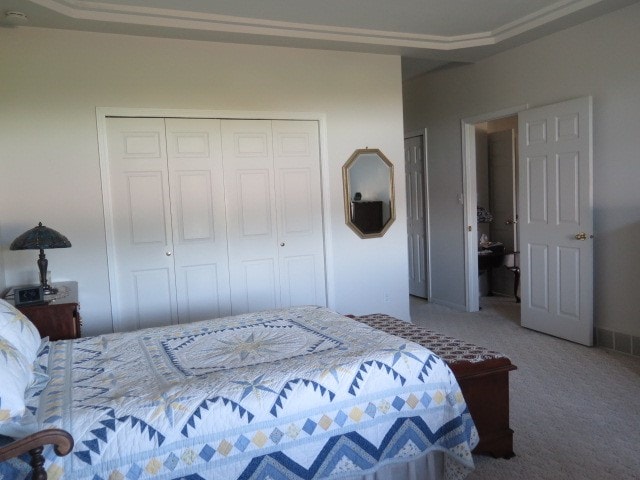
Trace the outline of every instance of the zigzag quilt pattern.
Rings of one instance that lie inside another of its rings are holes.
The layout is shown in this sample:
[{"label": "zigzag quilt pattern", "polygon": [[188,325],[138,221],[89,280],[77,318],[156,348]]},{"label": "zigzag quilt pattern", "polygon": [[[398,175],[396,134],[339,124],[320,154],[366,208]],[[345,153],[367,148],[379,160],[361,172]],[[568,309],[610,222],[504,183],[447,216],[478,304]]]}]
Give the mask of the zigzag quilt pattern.
[{"label": "zigzag quilt pattern", "polygon": [[473,466],[471,451],[478,438],[458,385],[446,364],[429,350],[319,307],[301,307],[258,313],[175,326],[50,343],[46,359],[50,381],[40,395],[30,400],[41,427],[66,428],[75,438],[74,452],[62,459],[45,450],[50,477],[63,478],[72,471],[77,480],[209,478],[240,479],[340,478],[346,473],[370,472],[387,463],[414,459],[432,450],[445,451],[463,477]]}]

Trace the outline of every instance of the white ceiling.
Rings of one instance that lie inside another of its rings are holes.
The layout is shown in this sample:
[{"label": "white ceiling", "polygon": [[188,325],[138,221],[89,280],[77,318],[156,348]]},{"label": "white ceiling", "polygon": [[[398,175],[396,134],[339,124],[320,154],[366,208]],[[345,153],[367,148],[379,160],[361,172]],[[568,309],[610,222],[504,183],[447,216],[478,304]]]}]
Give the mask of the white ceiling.
[{"label": "white ceiling", "polygon": [[[490,55],[636,2],[637,0],[156,0],[0,0],[0,25],[8,29],[19,25],[177,38],[393,54],[403,55],[403,78],[409,78],[429,70],[459,63],[473,62]],[[26,14],[27,20],[5,14],[12,11]]]}]

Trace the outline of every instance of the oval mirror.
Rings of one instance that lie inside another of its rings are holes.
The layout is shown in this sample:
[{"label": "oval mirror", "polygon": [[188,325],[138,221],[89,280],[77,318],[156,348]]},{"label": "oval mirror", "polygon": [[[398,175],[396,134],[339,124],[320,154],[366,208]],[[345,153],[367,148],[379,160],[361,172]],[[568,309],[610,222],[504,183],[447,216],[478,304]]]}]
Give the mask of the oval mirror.
[{"label": "oval mirror", "polygon": [[357,149],[343,166],[343,183],[346,224],[357,234],[362,238],[370,238],[383,236],[395,219],[393,165],[379,149]]}]

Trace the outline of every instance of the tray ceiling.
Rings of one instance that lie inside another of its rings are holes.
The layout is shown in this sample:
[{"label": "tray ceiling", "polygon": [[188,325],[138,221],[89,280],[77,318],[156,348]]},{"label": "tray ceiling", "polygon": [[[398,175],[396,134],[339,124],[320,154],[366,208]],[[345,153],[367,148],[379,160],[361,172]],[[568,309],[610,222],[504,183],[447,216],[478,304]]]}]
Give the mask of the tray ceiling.
[{"label": "tray ceiling", "polygon": [[0,20],[4,26],[20,24],[31,26],[202,40],[394,54],[403,55],[403,76],[408,77],[445,65],[471,62],[536,38],[590,19],[638,1],[633,0],[321,0],[147,0],[0,0],[1,14],[16,11],[26,15],[26,22],[16,17]]}]

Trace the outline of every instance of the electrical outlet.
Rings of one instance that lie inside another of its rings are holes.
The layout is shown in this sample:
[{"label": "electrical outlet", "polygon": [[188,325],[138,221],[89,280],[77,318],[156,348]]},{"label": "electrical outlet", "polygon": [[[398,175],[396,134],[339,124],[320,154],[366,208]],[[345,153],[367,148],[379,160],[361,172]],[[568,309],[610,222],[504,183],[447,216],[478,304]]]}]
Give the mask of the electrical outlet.
[{"label": "electrical outlet", "polygon": [[383,298],[384,302],[386,302],[387,303],[391,301],[390,294],[387,292],[388,293],[384,293]]}]

